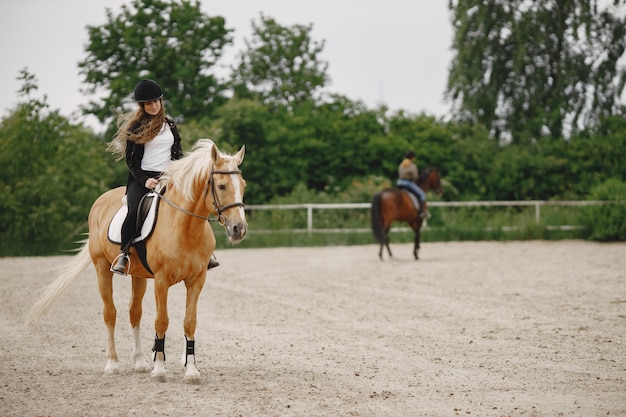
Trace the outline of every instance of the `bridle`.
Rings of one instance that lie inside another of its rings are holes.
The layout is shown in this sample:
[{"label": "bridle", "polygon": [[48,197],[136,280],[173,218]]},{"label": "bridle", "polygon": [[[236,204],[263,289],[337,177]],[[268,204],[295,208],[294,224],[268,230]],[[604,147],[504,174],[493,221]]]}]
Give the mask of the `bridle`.
[{"label": "bridle", "polygon": [[213,205],[216,211],[217,219],[208,219],[211,220],[217,220],[220,224],[224,224],[225,219],[222,215],[223,212],[231,208],[238,207],[246,208],[244,202],[236,202],[222,206],[219,201],[218,195],[215,189],[215,182],[213,179],[213,175],[216,174],[233,175],[231,174],[241,174],[241,170],[223,171],[217,171],[213,170],[210,175],[210,177],[204,192],[205,198],[208,192],[207,188],[210,183],[211,187],[211,192],[213,199]]},{"label": "bridle", "polygon": [[213,198],[213,203],[217,216],[217,218],[201,216],[181,207],[167,198],[162,193],[157,193],[157,196],[178,210],[188,215],[208,221],[216,221],[223,226],[225,222],[225,217],[221,214],[225,211],[231,208],[237,207],[241,207],[245,208],[245,204],[242,202],[236,202],[222,206],[221,206],[215,187],[215,182],[213,178],[214,174],[222,174],[226,175],[241,174],[240,170],[223,171],[221,170],[212,170],[208,181],[204,188],[203,195],[205,201],[209,192],[209,184],[210,186],[210,191]]},{"label": "bridle", "polygon": [[[432,184],[428,187],[441,196],[443,192],[440,181],[439,172],[437,168],[432,168],[428,167],[422,172],[418,181],[418,186],[424,189],[424,187],[428,181]],[[436,180],[429,180],[430,177],[436,175]]]}]

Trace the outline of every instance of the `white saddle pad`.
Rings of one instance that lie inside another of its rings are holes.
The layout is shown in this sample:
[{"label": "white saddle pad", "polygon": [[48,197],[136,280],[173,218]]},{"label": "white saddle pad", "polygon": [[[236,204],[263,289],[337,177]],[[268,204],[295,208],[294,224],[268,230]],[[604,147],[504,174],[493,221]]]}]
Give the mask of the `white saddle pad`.
[{"label": "white saddle pad", "polygon": [[[117,244],[121,243],[121,231],[122,225],[126,217],[128,210],[127,204],[123,204],[114,216],[109,226],[108,233],[108,239],[112,242]],[[141,233],[133,241],[133,243],[146,239],[152,232],[156,218],[156,209],[159,198],[157,197],[155,192],[147,193],[147,196],[155,195],[152,199],[148,213],[142,226]]]}]

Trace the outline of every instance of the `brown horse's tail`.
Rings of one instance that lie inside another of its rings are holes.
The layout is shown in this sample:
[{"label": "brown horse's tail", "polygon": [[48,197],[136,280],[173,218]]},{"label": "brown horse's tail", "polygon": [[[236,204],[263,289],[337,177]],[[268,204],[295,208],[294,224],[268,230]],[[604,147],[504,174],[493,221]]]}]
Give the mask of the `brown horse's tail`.
[{"label": "brown horse's tail", "polygon": [[75,280],[91,261],[88,246],[88,240],[84,240],[84,244],[80,250],[65,267],[56,280],[44,288],[44,292],[37,302],[32,306],[27,315],[25,321],[27,327],[46,311],[57,300],[68,285]]},{"label": "brown horse's tail", "polygon": [[382,192],[377,192],[373,197],[371,204],[371,225],[373,234],[377,242],[384,243],[385,239],[385,234],[384,232],[381,214],[381,210]]}]

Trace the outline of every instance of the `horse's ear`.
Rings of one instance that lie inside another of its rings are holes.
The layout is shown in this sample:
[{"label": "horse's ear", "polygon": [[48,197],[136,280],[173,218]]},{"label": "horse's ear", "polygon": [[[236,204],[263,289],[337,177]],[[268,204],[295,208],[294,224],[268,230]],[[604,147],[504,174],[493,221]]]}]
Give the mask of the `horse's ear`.
[{"label": "horse's ear", "polygon": [[211,151],[211,156],[212,160],[215,165],[218,165],[220,160],[221,160],[221,154],[217,147],[217,145],[213,144]]},{"label": "horse's ear", "polygon": [[242,163],[245,153],[245,145],[243,145],[239,151],[235,154],[233,158],[234,158],[238,166]]}]

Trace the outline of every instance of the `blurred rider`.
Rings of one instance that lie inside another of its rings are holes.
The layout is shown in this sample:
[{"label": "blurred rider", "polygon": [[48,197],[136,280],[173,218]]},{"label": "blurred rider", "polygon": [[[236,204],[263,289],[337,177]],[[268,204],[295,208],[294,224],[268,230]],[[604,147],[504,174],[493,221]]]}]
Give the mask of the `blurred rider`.
[{"label": "blurred rider", "polygon": [[417,184],[419,176],[417,166],[414,161],[415,159],[415,151],[410,150],[405,153],[405,157],[399,165],[398,168],[398,179],[396,185],[407,189],[417,197],[420,207],[419,214],[421,218],[430,217],[429,213],[426,206],[426,194]]}]

